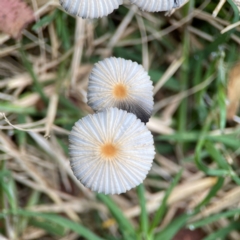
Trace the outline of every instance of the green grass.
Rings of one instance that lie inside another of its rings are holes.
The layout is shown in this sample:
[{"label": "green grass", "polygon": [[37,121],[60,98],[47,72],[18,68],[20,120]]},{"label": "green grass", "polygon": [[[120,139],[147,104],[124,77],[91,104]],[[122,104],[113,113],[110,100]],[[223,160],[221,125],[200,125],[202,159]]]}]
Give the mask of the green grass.
[{"label": "green grass", "polygon": [[[39,21],[28,26],[27,30],[41,40],[39,32],[43,33],[45,49],[41,49],[38,41],[30,39],[25,34],[19,42],[21,47],[1,59],[0,66],[0,92],[15,98],[12,102],[0,94],[0,112],[4,112],[11,123],[29,129],[41,128],[46,125],[50,96],[57,94],[59,98],[50,138],[44,139],[44,131],[36,132],[34,136],[26,132],[12,128],[0,117],[0,234],[10,239],[23,239],[34,232],[38,233],[37,239],[60,239],[77,234],[75,239],[144,240],[172,240],[183,228],[194,232],[200,229],[204,234],[204,240],[233,239],[232,231],[240,237],[239,220],[240,174],[239,170],[240,128],[236,123],[227,121],[227,97],[228,75],[231,68],[239,59],[239,28],[221,34],[217,26],[225,27],[239,21],[239,11],[232,0],[228,0],[223,6],[218,15],[218,19],[212,17],[212,13],[217,5],[218,1],[195,1],[189,2],[169,17],[162,13],[138,14],[142,16],[148,38],[148,56],[142,50],[141,37],[138,21],[134,17],[120,39],[109,53],[108,42],[114,35],[131,6],[122,6],[107,18],[90,21],[86,21],[83,52],[79,66],[75,85],[71,86],[72,61],[75,50],[74,39],[76,20],[59,9],[50,9],[40,17]],[[165,125],[172,130],[170,134],[166,134],[153,131],[157,156],[145,182],[123,195],[107,196],[82,189],[68,170],[68,133],[76,121],[91,112],[84,101],[88,76],[94,63],[110,55],[130,59],[141,64],[144,57],[148,57],[150,63],[149,74],[155,86],[174,60],[184,57],[184,62],[155,95],[154,102],[158,103],[192,88],[200,86],[208,77],[213,77],[213,81],[198,90],[174,101],[166,102],[165,107],[155,112],[154,117],[161,121],[163,126],[158,126],[161,132]],[[192,14],[197,9],[201,12],[194,18],[161,37],[157,36]],[[192,194],[188,194],[189,186],[202,182],[208,177],[212,177],[212,184],[200,190],[192,188]],[[11,39],[3,43],[3,48],[9,48],[18,42]],[[22,73],[28,74],[32,81],[26,84],[26,78],[20,78]],[[32,97],[30,102],[18,105],[25,97]],[[43,123],[39,127],[33,124],[42,119]],[[208,215],[206,211],[215,207],[219,206]],[[30,48],[25,47],[34,41],[35,45]],[[11,87],[19,77],[17,87]],[[45,51],[46,59],[42,59],[42,51]],[[45,77],[51,73],[56,77]],[[55,50],[58,57],[52,56]],[[230,203],[224,207],[225,202]],[[205,5],[203,9],[198,8]],[[45,70],[40,71],[43,66]]]}]

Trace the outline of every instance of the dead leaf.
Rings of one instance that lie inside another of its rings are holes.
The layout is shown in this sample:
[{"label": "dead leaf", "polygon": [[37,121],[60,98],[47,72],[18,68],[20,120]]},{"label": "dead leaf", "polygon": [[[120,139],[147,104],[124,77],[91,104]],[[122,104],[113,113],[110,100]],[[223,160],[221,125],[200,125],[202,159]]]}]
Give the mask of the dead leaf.
[{"label": "dead leaf", "polygon": [[204,231],[200,229],[192,230],[186,229],[182,229],[174,236],[173,240],[200,240],[205,239],[203,238],[207,235],[203,232]]},{"label": "dead leaf", "polygon": [[231,70],[230,69],[228,80],[228,87],[227,91],[228,99],[229,103],[227,109],[227,119],[229,120],[233,120],[233,118],[236,114],[238,110],[239,106],[240,98],[240,63],[235,64]]},{"label": "dead leaf", "polygon": [[27,25],[28,24],[34,20],[34,14],[31,8],[27,6],[27,4],[21,0],[0,0],[0,31],[2,31],[8,34],[12,37],[16,39],[20,37],[22,29],[26,27]]}]

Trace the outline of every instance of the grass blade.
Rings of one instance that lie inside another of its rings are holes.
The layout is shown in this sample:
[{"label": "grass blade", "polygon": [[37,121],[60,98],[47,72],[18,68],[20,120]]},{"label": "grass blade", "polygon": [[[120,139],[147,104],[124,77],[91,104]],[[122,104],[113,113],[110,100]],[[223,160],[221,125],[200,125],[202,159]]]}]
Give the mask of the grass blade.
[{"label": "grass blade", "polygon": [[232,222],[232,223],[227,226],[228,227],[222,228],[219,230],[213,233],[207,237],[202,240],[214,240],[218,239],[221,240],[226,239],[227,235],[232,231],[235,230],[239,230],[240,228],[239,222]]},{"label": "grass blade", "polygon": [[44,103],[48,103],[48,99],[43,90],[43,88],[41,84],[38,80],[38,78],[33,68],[32,64],[28,59],[25,51],[22,46],[20,49],[20,52],[22,57],[22,61],[26,69],[29,73],[31,77],[33,82],[33,86],[40,96]]},{"label": "grass blade", "polygon": [[189,227],[191,226],[192,230],[193,229],[199,228],[212,223],[221,219],[231,217],[237,215],[235,214],[240,214],[240,209],[235,209],[222,213],[216,214],[212,216],[207,217],[196,222],[190,224]]},{"label": "grass blade", "polygon": [[177,218],[173,221],[163,230],[155,236],[154,240],[168,240],[173,239],[173,238],[178,231],[183,227],[191,216],[191,214],[184,214]]},{"label": "grass blade", "polygon": [[12,113],[27,114],[32,114],[36,113],[36,110],[32,107],[22,107],[8,103],[1,103],[0,108],[0,112],[8,112]]},{"label": "grass blade", "polygon": [[137,191],[140,204],[141,210],[140,221],[140,225],[141,231],[144,236],[144,238],[146,238],[148,234],[148,217],[146,207],[145,192],[145,190],[143,184],[141,184],[137,187]]},{"label": "grass blade", "polygon": [[103,239],[99,237],[83,226],[78,223],[73,222],[69,220],[58,215],[33,212],[19,209],[20,210],[14,211],[16,212],[9,211],[5,211],[5,212],[0,214],[0,218],[4,218],[7,215],[13,214],[25,217],[35,218],[39,218],[43,220],[48,221],[52,223],[57,224],[63,227],[71,230],[77,233],[87,239],[92,240],[101,240]]},{"label": "grass blade", "polygon": [[103,194],[97,194],[97,198],[105,204],[108,208],[119,225],[119,227],[120,229],[127,239],[135,239],[136,236],[135,231],[132,225],[129,221],[123,214],[122,212],[112,200],[110,197]]},{"label": "grass blade", "polygon": [[219,177],[217,182],[212,188],[209,192],[208,194],[201,203],[197,206],[195,210],[198,211],[200,211],[202,207],[207,205],[212,198],[213,197],[214,197],[219,190],[220,190],[223,185],[224,181],[224,178],[223,177]]},{"label": "grass blade", "polygon": [[226,170],[230,170],[230,166],[229,165],[223,157],[222,155],[215,147],[211,142],[207,141],[206,141],[205,145],[206,149],[207,150],[209,154],[212,158],[218,165],[221,168]]},{"label": "grass blade", "polygon": [[169,188],[167,190],[161,204],[156,213],[153,220],[149,230],[149,233],[153,233],[152,232],[159,223],[163,217],[165,213],[167,210],[167,201],[174,187],[176,186],[180,179],[182,174],[182,169],[175,177]]}]

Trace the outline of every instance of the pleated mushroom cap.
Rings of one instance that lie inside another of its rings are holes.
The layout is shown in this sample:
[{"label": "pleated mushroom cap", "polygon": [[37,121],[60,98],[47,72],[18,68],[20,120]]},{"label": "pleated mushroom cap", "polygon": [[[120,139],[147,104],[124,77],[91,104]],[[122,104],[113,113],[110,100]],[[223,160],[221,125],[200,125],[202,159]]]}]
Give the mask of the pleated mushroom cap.
[{"label": "pleated mushroom cap", "polygon": [[61,4],[65,11],[72,15],[77,16],[84,18],[94,19],[95,18],[99,18],[107,15],[113,12],[113,10],[118,8],[123,2],[123,0],[60,0],[60,4]]},{"label": "pleated mushroom cap", "polygon": [[149,76],[142,66],[134,62],[120,58],[111,57],[99,62],[95,64],[90,75],[89,79],[88,92],[87,96],[88,100],[88,105],[92,107],[93,110],[98,111],[111,107],[116,107],[135,114],[144,123],[148,122],[153,109],[153,86]]},{"label": "pleated mushroom cap", "polygon": [[151,167],[155,152],[153,144],[153,137],[151,133],[147,128],[135,115],[116,108],[110,108],[92,115],[89,115],[76,122],[69,136],[70,145],[69,146],[70,162],[73,172],[76,177],[85,187],[89,188],[93,191],[106,194],[118,194],[123,193],[140,184],[145,178]]},{"label": "pleated mushroom cap", "polygon": [[168,11],[172,10],[173,8],[177,8],[181,6],[185,1],[186,0],[130,0],[131,3],[136,5],[143,11],[153,12]]}]

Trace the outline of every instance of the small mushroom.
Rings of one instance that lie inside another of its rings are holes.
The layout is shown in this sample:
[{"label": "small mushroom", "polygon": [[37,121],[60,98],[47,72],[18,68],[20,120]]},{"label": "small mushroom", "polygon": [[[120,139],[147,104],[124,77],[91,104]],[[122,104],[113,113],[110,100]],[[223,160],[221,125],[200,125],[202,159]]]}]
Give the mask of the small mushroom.
[{"label": "small mushroom", "polygon": [[87,96],[88,100],[88,105],[92,107],[93,110],[98,111],[111,107],[116,107],[135,114],[140,119],[145,123],[149,121],[153,108],[153,86],[149,76],[142,66],[134,62],[120,58],[111,57],[99,62],[95,64],[90,75],[89,79],[88,92]]},{"label": "small mushroom", "polygon": [[168,11],[172,10],[172,9],[180,7],[185,1],[186,0],[130,0],[131,3],[136,5],[143,11],[153,12]]},{"label": "small mushroom", "polygon": [[123,0],[60,0],[60,3],[66,12],[72,15],[77,16],[84,18],[94,19],[95,18],[99,18],[105,16],[106,16],[111,13],[116,9],[123,3]]},{"label": "small mushroom", "polygon": [[69,150],[71,167],[75,176],[85,187],[89,188],[93,191],[106,194],[119,194],[125,192],[138,185],[144,180],[151,167],[155,152],[153,142],[153,137],[151,133],[147,128],[134,114],[115,108],[109,108],[97,113],[85,117],[76,122],[69,136]]}]

